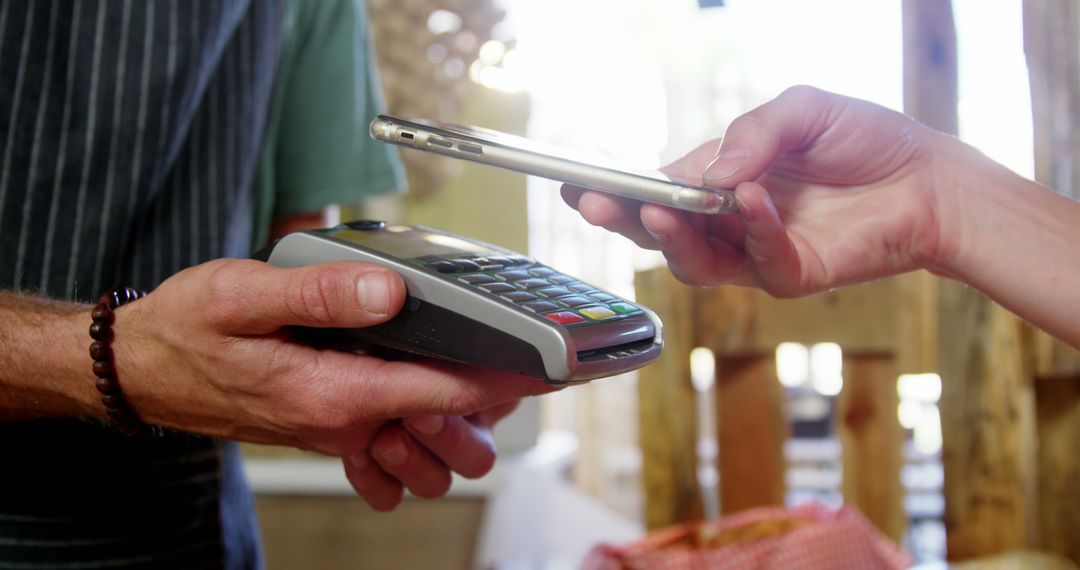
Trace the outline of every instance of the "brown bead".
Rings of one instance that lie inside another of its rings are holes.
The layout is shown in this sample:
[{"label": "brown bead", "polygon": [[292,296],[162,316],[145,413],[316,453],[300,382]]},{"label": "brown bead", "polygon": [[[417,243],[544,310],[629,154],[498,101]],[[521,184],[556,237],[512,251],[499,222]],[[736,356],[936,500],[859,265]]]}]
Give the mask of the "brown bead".
[{"label": "brown bead", "polygon": [[159,428],[151,428],[140,421],[123,396],[119,382],[116,377],[115,368],[112,361],[113,355],[110,344],[114,335],[111,326],[115,320],[115,309],[119,306],[146,296],[145,292],[129,287],[113,289],[100,297],[92,312],[92,324],[89,331],[91,337],[96,341],[91,344],[89,351],[93,361],[93,372],[98,378],[95,384],[107,413],[120,433],[128,436],[145,435],[151,438],[160,436],[162,432]]},{"label": "brown bead", "polygon": [[109,360],[111,357],[111,350],[108,344],[102,341],[96,341],[91,344],[89,351],[91,358],[95,360]]},{"label": "brown bead", "polygon": [[102,403],[108,408],[121,408],[127,405],[122,393],[114,393],[112,394],[102,394],[101,399]]},{"label": "brown bead", "polygon": [[120,385],[116,378],[112,377],[101,377],[96,381],[95,386],[99,392],[103,395],[117,394],[120,393]]},{"label": "brown bead", "polygon": [[96,340],[107,341],[111,340],[111,327],[107,324],[99,322],[95,322],[91,324],[89,331],[90,336]]},{"label": "brown bead", "polygon": [[110,360],[95,360],[92,366],[93,373],[100,378],[105,378],[114,376],[115,371]]},{"label": "brown bead", "polygon": [[124,407],[106,407],[106,413],[113,421],[121,422],[129,417],[130,415],[128,408]]},{"label": "brown bead", "polygon": [[97,304],[92,312],[92,320],[95,322],[99,322],[108,324],[112,324],[114,321],[114,314],[112,309],[106,304]]}]

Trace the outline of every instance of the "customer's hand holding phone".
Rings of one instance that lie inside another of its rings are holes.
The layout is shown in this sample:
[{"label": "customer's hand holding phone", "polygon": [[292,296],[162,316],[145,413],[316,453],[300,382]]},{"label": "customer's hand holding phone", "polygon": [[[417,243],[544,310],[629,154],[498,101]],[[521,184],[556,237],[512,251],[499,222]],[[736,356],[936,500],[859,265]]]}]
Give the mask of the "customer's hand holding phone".
[{"label": "customer's hand holding phone", "polygon": [[941,154],[954,155],[958,152],[951,140],[896,112],[862,101],[833,95],[811,88],[800,86],[737,119],[730,126],[724,139],[706,143],[664,169],[671,175],[712,187],[735,188],[738,216],[705,216],[623,199],[570,186],[563,189],[564,199],[591,223],[624,234],[643,247],[662,250],[674,275],[688,283],[706,285],[729,283],[759,287],[777,296],[796,296],[937,264],[940,254],[957,238],[938,225],[941,210],[954,204],[943,203],[935,185],[941,184]]}]

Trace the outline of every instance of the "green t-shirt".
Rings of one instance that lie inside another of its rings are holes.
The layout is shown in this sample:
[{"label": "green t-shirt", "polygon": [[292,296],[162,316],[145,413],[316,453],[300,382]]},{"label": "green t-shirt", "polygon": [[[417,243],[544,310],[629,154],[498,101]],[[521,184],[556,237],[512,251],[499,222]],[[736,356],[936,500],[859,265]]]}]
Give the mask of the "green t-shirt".
[{"label": "green t-shirt", "polygon": [[321,210],[331,204],[355,204],[377,194],[402,191],[405,187],[403,170],[394,147],[373,140],[369,135],[369,124],[384,107],[373,59],[366,10],[354,0],[290,0],[285,3],[284,48],[255,188],[255,222],[253,226],[253,245],[257,249],[267,242],[270,222],[278,217]]}]

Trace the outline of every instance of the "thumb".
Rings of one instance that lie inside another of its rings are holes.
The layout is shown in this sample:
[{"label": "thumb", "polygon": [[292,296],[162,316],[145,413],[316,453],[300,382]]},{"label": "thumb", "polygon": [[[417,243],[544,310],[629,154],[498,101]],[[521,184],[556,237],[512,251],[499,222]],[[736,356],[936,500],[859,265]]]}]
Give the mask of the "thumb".
[{"label": "thumb", "polygon": [[703,143],[685,155],[660,169],[665,174],[673,180],[678,182],[697,185],[702,185],[702,175],[706,169],[716,158],[722,143],[721,138]]},{"label": "thumb", "polygon": [[231,308],[225,321],[233,331],[249,334],[266,334],[288,325],[319,327],[367,327],[387,321],[400,311],[406,296],[406,287],[399,274],[378,265],[360,262],[341,262],[317,264],[285,269],[258,262],[250,262],[259,266],[247,266],[247,271],[237,271],[223,279],[241,281],[240,287],[221,286],[216,288],[242,292],[225,302]]},{"label": "thumb", "polygon": [[758,179],[781,153],[800,150],[825,133],[848,100],[811,87],[799,86],[790,88],[776,98],[737,118],[729,125],[715,159],[704,170],[703,181],[706,186],[732,188],[741,183]]}]

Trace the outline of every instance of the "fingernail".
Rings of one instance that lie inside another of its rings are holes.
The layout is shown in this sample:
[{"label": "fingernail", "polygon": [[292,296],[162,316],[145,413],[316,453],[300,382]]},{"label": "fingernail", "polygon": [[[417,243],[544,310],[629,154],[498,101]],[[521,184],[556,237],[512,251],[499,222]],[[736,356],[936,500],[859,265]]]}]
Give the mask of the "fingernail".
[{"label": "fingernail", "polygon": [[408,452],[403,442],[399,440],[397,442],[383,449],[379,452],[381,458],[387,463],[394,465],[401,465],[408,459]]},{"label": "fingernail", "polygon": [[445,418],[442,416],[435,415],[433,416],[425,416],[406,420],[409,427],[422,434],[427,435],[434,435],[442,430],[445,424]]},{"label": "fingernail", "polygon": [[706,168],[703,175],[703,179],[705,183],[720,182],[732,176],[744,167],[750,153],[743,147],[739,146],[732,146],[721,150],[713,160]]},{"label": "fingernail", "polygon": [[659,244],[663,244],[666,243],[667,239],[665,235],[659,232],[655,232],[646,226],[646,230],[653,239],[655,241]]},{"label": "fingernail", "polygon": [[357,284],[357,294],[360,303],[366,311],[375,315],[386,315],[390,309],[390,275],[384,271],[373,271],[362,276]]}]

